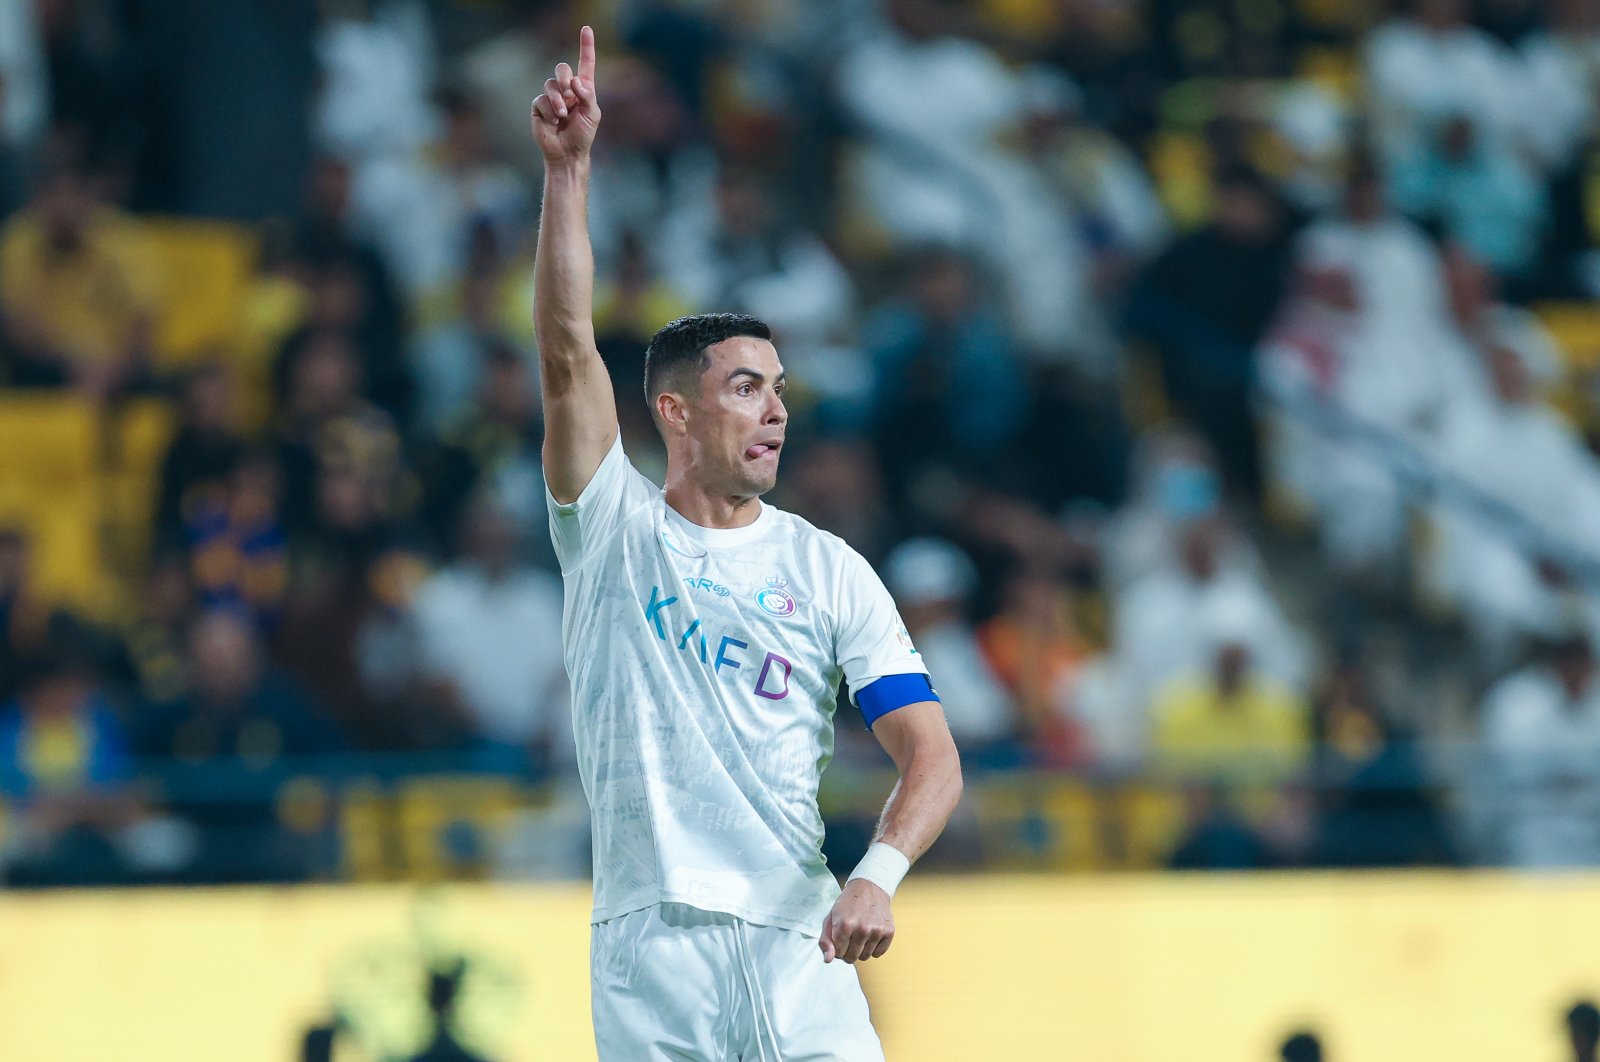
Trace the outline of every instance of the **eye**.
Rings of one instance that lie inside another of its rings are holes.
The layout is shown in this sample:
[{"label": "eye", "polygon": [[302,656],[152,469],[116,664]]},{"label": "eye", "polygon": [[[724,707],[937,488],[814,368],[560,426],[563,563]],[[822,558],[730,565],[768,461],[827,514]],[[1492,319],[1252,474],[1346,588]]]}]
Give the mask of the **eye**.
[{"label": "eye", "polygon": [[747,396],[754,393],[753,385],[747,382],[738,386],[736,393],[741,396]]}]

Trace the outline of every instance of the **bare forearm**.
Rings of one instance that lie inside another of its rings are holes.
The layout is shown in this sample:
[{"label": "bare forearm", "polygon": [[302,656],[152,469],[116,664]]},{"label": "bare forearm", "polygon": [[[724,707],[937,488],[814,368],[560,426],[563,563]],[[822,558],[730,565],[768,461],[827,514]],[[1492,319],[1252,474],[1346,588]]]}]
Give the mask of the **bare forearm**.
[{"label": "bare forearm", "polygon": [[890,845],[914,862],[929,848],[941,833],[959,801],[963,787],[959,759],[954,744],[923,750],[910,758],[887,802],[874,839]]},{"label": "bare forearm", "polygon": [[596,355],[592,320],[594,260],[587,225],[589,163],[586,158],[546,166],[543,204],[538,237],[535,272],[535,324],[546,391],[565,391],[576,373]]}]

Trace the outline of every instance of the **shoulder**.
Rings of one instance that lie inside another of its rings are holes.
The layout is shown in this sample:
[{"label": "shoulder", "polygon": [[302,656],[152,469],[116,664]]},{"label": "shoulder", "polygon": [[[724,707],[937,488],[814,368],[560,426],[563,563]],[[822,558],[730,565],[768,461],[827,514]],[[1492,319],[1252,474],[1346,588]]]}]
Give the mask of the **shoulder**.
[{"label": "shoulder", "polygon": [[808,555],[809,559],[826,562],[837,570],[858,571],[862,569],[871,570],[871,565],[859,552],[841,537],[794,513],[774,507],[775,531],[787,538],[796,552]]}]

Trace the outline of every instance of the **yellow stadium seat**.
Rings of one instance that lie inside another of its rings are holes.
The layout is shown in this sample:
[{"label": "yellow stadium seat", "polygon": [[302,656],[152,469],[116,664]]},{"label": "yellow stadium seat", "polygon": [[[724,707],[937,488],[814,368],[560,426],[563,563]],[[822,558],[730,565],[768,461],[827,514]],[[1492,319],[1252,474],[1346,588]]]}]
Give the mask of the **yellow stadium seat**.
[{"label": "yellow stadium seat", "polygon": [[0,486],[0,525],[19,528],[27,535],[31,549],[31,579],[44,600],[95,616],[103,615],[115,598],[115,584],[107,572],[102,547],[101,511],[97,483],[89,479],[74,485],[48,485],[16,480]]},{"label": "yellow stadium seat", "polygon": [[1588,371],[1600,368],[1600,303],[1574,301],[1543,303],[1534,307],[1536,314],[1550,332],[1569,370]]},{"label": "yellow stadium seat", "polygon": [[0,393],[0,483],[15,482],[70,484],[91,479],[98,470],[100,457],[100,435],[98,415],[91,404],[71,394],[7,391]]},{"label": "yellow stadium seat", "polygon": [[1105,868],[1105,858],[1099,802],[1093,789],[1079,780],[1014,776],[984,780],[973,787],[984,862],[991,867],[1010,869],[1087,871]]},{"label": "yellow stadium seat", "polygon": [[155,344],[158,363],[169,366],[189,364],[209,353],[233,345],[240,329],[243,301],[259,255],[258,238],[249,229],[229,223],[180,219],[146,219],[140,223],[149,257],[157,279]]},{"label": "yellow stadium seat", "polygon": [[1148,164],[1153,174],[1160,198],[1170,214],[1181,228],[1190,228],[1203,223],[1210,215],[1213,207],[1210,174],[1212,164],[1211,151],[1200,135],[1163,129],[1150,140]]},{"label": "yellow stadium seat", "polygon": [[118,404],[112,415],[113,450],[112,459],[119,474],[149,479],[155,478],[179,425],[179,414],[172,401],[160,398],[137,398]]},{"label": "yellow stadium seat", "polygon": [[152,477],[120,475],[109,475],[102,479],[109,558],[121,572],[131,573],[143,570],[150,560],[158,486],[158,480]]},{"label": "yellow stadium seat", "polygon": [[522,803],[519,787],[507,779],[472,776],[445,776],[410,780],[401,786],[397,799],[400,857],[407,881],[434,881],[486,878],[494,844]]},{"label": "yellow stadium seat", "polygon": [[398,876],[392,856],[393,822],[393,803],[375,783],[360,782],[350,786],[341,794],[339,806],[339,826],[344,872],[349,881],[365,883],[393,880]]},{"label": "yellow stadium seat", "polygon": [[1119,816],[1122,864],[1130,869],[1155,869],[1164,867],[1187,827],[1187,812],[1182,794],[1174,788],[1137,785],[1127,789],[1121,794]]}]

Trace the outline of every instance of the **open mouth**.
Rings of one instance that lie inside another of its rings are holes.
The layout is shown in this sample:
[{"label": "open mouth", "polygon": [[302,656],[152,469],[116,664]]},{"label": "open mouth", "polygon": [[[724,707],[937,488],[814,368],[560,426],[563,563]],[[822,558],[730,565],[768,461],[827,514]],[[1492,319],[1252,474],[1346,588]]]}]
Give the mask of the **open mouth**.
[{"label": "open mouth", "polygon": [[782,439],[776,439],[756,443],[747,448],[745,455],[747,459],[756,460],[769,455],[776,456],[782,445]]}]

